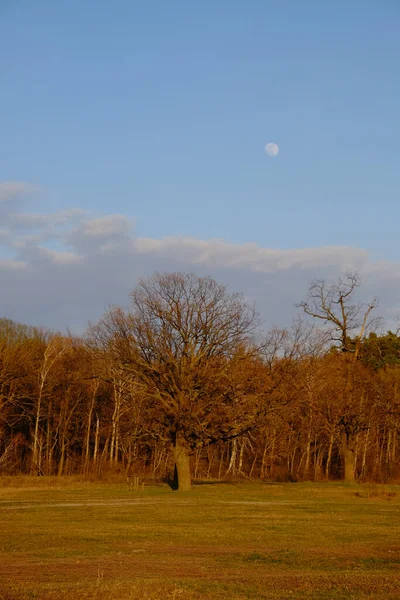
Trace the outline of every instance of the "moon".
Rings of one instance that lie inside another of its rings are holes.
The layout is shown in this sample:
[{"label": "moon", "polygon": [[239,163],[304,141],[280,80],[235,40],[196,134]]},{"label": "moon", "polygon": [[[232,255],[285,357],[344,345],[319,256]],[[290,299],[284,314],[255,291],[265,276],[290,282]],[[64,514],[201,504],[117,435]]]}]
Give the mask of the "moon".
[{"label": "moon", "polygon": [[275,157],[278,155],[279,151],[279,147],[276,143],[270,142],[265,146],[265,151],[267,155],[271,157]]}]

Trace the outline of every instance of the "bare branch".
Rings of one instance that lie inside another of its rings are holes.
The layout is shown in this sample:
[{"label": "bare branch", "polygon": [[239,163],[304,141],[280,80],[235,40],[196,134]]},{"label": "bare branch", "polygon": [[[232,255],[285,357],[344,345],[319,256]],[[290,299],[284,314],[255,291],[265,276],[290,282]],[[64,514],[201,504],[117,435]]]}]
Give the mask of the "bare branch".
[{"label": "bare branch", "polygon": [[[374,320],[369,320],[371,311],[376,308],[378,301],[375,297],[368,305],[354,302],[354,295],[360,284],[360,277],[354,273],[349,273],[345,279],[339,278],[337,283],[328,286],[324,280],[315,280],[310,284],[306,300],[296,305],[302,309],[308,315],[316,319],[322,320],[328,331],[331,339],[334,343],[338,343],[343,352],[354,352],[355,361],[357,358],[361,341],[372,324]],[[355,345],[352,339],[355,335]]]}]

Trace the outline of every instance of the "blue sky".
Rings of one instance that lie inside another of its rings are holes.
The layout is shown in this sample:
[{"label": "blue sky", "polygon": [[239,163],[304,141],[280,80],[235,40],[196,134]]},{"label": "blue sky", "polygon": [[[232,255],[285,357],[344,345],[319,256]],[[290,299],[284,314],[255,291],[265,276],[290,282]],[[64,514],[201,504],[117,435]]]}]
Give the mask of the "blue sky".
[{"label": "blue sky", "polygon": [[[37,185],[42,191],[24,205],[26,212],[54,213],[77,206],[94,216],[118,214],[135,220],[135,236],[152,239],[194,237],[204,241],[219,238],[230,244],[253,243],[261,247],[279,250],[341,246],[365,249],[376,259],[400,262],[399,230],[400,98],[400,6],[397,0],[368,1],[272,0],[205,0],[201,2],[106,0],[0,0],[0,181]],[[42,240],[43,247],[75,250],[67,240],[49,236]],[[263,152],[266,142],[277,142],[281,153],[272,159]],[[2,255],[10,257],[10,246]]]}]

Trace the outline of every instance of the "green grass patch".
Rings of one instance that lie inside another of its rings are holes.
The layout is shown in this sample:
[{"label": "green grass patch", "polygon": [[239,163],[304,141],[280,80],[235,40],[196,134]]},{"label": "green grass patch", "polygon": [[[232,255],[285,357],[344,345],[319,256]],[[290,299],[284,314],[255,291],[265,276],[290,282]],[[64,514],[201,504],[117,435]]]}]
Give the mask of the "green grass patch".
[{"label": "green grass patch", "polygon": [[397,486],[379,486],[379,494],[371,493],[369,487],[330,483],[278,484],[220,484],[195,486],[189,494],[174,493],[166,486],[146,486],[144,491],[131,492],[124,483],[102,484],[71,481],[69,485],[47,485],[8,480],[7,485],[0,488],[0,600],[33,599],[53,600],[151,598],[191,600],[195,598],[226,599],[345,599],[398,600],[400,596],[400,494]]}]

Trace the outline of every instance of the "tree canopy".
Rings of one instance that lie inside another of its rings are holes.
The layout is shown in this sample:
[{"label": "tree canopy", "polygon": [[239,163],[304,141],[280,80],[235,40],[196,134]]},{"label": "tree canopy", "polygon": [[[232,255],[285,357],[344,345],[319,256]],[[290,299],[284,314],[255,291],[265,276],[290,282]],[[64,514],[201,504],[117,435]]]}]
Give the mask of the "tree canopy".
[{"label": "tree canopy", "polygon": [[170,480],[176,465],[175,488],[189,489],[192,478],[251,477],[285,480],[336,478],[383,481],[400,476],[400,331],[381,333],[372,328],[376,301],[363,305],[356,301],[359,280],[356,276],[336,282],[312,282],[303,310],[314,317],[312,323],[300,319],[288,327],[264,331],[255,308],[212,278],[180,273],[168,273],[141,280],[131,294],[129,308],[112,307],[83,337],[72,337],[0,319],[0,473],[26,473],[36,475],[60,475],[74,473],[95,477],[113,474]]}]

